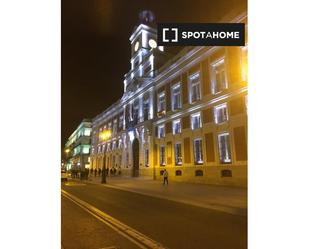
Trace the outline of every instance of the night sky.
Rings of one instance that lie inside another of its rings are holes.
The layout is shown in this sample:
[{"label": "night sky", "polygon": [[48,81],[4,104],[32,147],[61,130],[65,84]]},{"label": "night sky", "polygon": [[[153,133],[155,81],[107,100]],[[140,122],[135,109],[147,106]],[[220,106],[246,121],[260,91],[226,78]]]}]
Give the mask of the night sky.
[{"label": "night sky", "polygon": [[124,74],[130,70],[130,48],[129,37],[138,21],[138,13],[145,9],[153,11],[156,17],[156,22],[215,22],[227,12],[245,8],[247,4],[246,0],[146,0],[62,0],[61,7],[61,72],[61,115],[62,129],[61,140],[63,146],[70,135],[77,127],[83,118],[93,118],[116,101],[122,96]]}]

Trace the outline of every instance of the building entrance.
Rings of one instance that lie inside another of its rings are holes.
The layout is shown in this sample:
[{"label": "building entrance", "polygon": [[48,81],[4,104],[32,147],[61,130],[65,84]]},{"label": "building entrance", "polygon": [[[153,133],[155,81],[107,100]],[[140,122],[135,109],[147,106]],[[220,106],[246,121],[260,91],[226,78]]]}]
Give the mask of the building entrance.
[{"label": "building entrance", "polygon": [[134,177],[138,177],[139,175],[139,142],[137,138],[136,137],[133,141],[132,147],[133,153],[133,172],[132,176]]}]

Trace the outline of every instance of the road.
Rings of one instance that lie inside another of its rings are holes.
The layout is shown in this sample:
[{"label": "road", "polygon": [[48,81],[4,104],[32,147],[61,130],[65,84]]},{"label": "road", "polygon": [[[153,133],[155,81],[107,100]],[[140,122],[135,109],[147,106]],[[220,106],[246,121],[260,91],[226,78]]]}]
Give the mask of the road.
[{"label": "road", "polygon": [[[62,189],[66,194],[62,194],[62,245],[64,249],[80,249],[119,248],[129,249],[134,248],[155,248],[156,243],[163,245],[156,248],[185,249],[243,249],[247,248],[247,218],[242,216],[233,215],[218,211],[201,208],[176,202],[106,187],[102,185],[69,182],[68,184],[63,184]],[[116,225],[114,226],[108,222],[104,221],[105,217],[112,220]],[[138,244],[141,241],[140,234],[142,234],[145,243]],[[117,223],[121,224],[117,230]],[[98,210],[95,213],[90,210]],[[115,223],[112,219],[116,219]]]}]

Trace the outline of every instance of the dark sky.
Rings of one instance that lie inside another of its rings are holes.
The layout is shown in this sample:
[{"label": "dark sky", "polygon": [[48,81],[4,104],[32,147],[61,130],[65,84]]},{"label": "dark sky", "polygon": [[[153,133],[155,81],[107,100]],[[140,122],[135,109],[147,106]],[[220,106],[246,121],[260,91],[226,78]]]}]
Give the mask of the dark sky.
[{"label": "dark sky", "polygon": [[92,118],[122,97],[124,74],[129,71],[130,49],[129,37],[133,30],[134,26],[138,24],[138,13],[143,9],[153,10],[157,22],[214,22],[224,14],[232,10],[243,9],[247,4],[246,0],[62,0],[61,7],[61,41],[62,45],[61,52],[61,112],[62,132],[61,136],[62,146],[70,135],[77,127],[83,118]]}]

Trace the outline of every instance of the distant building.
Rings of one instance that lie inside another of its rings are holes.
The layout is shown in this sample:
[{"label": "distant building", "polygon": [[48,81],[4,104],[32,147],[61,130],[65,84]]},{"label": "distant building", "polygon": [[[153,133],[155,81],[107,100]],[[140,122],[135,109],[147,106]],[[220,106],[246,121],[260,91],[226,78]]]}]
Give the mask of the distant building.
[{"label": "distant building", "polygon": [[[247,45],[243,47],[185,47],[176,55],[170,58],[164,47],[156,46],[157,32],[152,22],[154,18],[142,19],[140,25],[135,28],[130,38],[131,48],[131,70],[125,75],[124,84],[124,92],[122,98],[93,119],[93,127],[91,153],[91,168],[102,168],[104,163],[107,168],[114,168],[121,169],[122,175],[139,176],[150,176],[156,179],[162,178],[163,170],[167,169],[170,180],[206,183],[236,185],[246,186],[247,181]],[[232,22],[247,22],[247,14],[245,13],[228,20]]]},{"label": "distant building", "polygon": [[75,131],[71,135],[65,145],[66,160],[65,161],[66,169],[68,170],[73,169],[84,170],[85,168],[89,168],[90,164],[90,157],[91,139],[92,125],[91,120],[84,119]]}]

